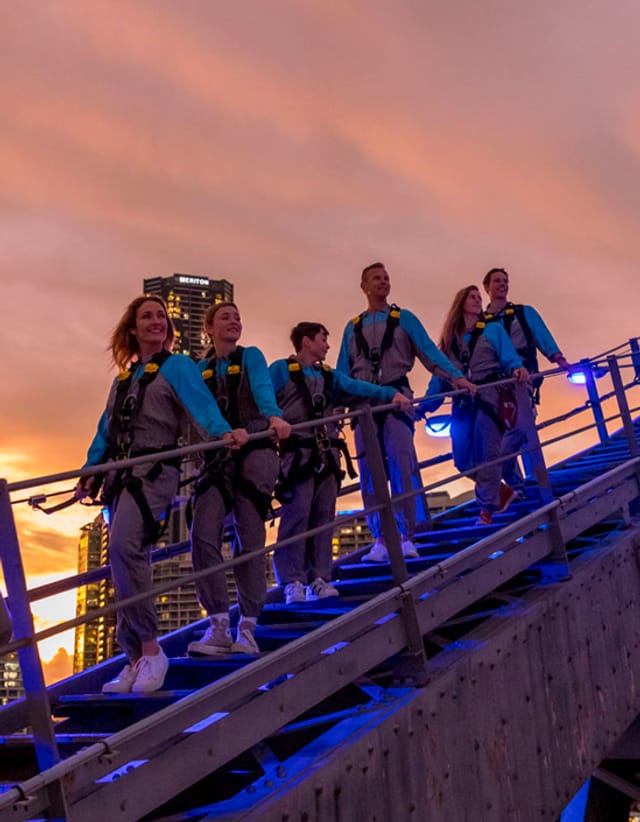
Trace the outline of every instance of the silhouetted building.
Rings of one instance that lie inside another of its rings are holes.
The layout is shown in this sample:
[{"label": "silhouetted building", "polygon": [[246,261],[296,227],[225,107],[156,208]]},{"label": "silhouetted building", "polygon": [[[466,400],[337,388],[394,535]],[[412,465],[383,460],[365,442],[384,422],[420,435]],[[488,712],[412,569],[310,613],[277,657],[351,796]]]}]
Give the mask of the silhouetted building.
[{"label": "silhouetted building", "polygon": [[215,280],[205,277],[177,273],[167,277],[145,278],[143,285],[144,293],[161,296],[167,304],[169,315],[173,321],[176,329],[176,337],[174,347],[175,352],[189,355],[195,360],[201,359],[208,345],[203,334],[203,323],[206,310],[211,304],[226,301],[233,301],[234,289],[233,284],[224,279]]}]

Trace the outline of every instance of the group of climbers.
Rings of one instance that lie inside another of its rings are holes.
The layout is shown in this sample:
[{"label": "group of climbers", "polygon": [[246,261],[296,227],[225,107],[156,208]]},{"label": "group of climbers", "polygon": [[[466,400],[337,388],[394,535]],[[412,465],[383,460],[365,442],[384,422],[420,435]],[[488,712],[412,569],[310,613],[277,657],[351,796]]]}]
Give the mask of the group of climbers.
[{"label": "group of climbers", "polygon": [[[295,354],[268,366],[260,349],[238,345],[243,329],[237,305],[226,301],[210,307],[204,322],[212,346],[198,368],[188,356],[171,354],[174,330],[163,301],[156,296],[139,296],[127,308],[110,339],[113,360],[122,370],[115,379],[85,466],[173,449],[181,442],[188,423],[201,439],[221,438],[225,447],[206,452],[192,501],[191,544],[198,596],[210,619],[203,638],[188,645],[190,654],[258,653],[254,630],[265,600],[265,525],[274,492],[281,512],[274,566],[286,603],[291,604],[339,595],[331,580],[331,532],[345,449],[332,414],[345,405],[353,409],[360,403],[390,406],[374,417],[393,496],[422,487],[413,437],[416,410],[408,377],[416,358],[433,374],[430,397],[449,387],[458,391],[453,414],[460,421],[465,405],[472,444],[463,460],[459,424],[453,438],[457,466],[466,470],[502,453],[506,438],[503,420],[498,413],[499,387],[477,391],[477,387],[513,374],[524,389],[517,396],[517,416],[509,432],[524,442],[531,433],[520,405],[531,403],[519,334],[564,368],[568,366],[536,311],[507,304],[508,275],[500,268],[488,274],[492,317],[483,317],[479,290],[472,286],[457,294],[438,348],[413,313],[388,303],[390,277],[383,263],[367,265],[360,280],[368,308],[346,325],[335,371],[324,362],[329,348],[327,327],[317,322],[299,322],[290,334]],[[117,600],[139,595],[139,600],[119,610],[116,637],[129,662],[117,677],[103,686],[104,693],[147,692],[162,687],[169,664],[158,642],[158,623],[152,596],[149,546],[157,539],[158,520],[170,507],[178,489],[179,466],[172,458],[123,470],[115,468],[103,480],[102,497],[111,508],[109,554]],[[507,505],[518,484],[501,485],[499,469],[479,469],[475,476],[482,521],[491,521],[491,512]],[[428,521],[426,498],[421,492],[400,501],[395,514],[405,558],[419,556],[413,540],[417,523]],[[250,555],[233,566],[238,592],[239,617],[235,641],[231,634],[226,578],[220,570],[225,522],[233,522],[233,556]],[[373,486],[360,426],[354,432],[364,506],[374,506]],[[383,562],[389,559],[377,512],[367,516],[374,542],[363,561]],[[96,477],[84,476],[75,491],[79,498],[97,493]],[[291,435],[291,426],[303,421],[317,423]],[[491,290],[496,273],[502,290]],[[313,536],[299,538],[300,533],[313,529]],[[346,453],[346,469],[353,471]]]}]

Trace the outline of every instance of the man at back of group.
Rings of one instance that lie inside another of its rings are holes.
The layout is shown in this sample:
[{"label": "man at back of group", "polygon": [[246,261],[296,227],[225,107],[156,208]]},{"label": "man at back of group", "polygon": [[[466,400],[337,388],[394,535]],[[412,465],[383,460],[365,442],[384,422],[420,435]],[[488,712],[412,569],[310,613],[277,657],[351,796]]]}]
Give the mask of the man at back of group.
[{"label": "man at back of group", "polygon": [[[485,320],[501,322],[529,373],[536,374],[540,371],[536,354],[538,350],[552,363],[568,371],[570,366],[540,315],[534,308],[528,305],[514,304],[508,301],[509,275],[504,268],[491,268],[483,279],[483,285],[490,299],[485,314]],[[544,459],[540,448],[535,419],[536,414],[535,407],[539,385],[516,385],[517,407],[517,420],[514,428],[506,432],[503,441],[503,454],[514,453],[524,449],[523,459],[526,474],[540,481],[544,475]],[[515,457],[503,464],[502,478],[512,488],[522,491],[524,480]]]},{"label": "man at back of group", "polygon": [[[367,309],[346,325],[336,368],[354,378],[394,388],[409,397],[413,397],[407,376],[417,358],[431,372],[451,382],[456,389],[466,388],[475,392],[475,388],[435,345],[416,316],[409,311],[389,304],[390,278],[384,264],[376,261],[362,271],[361,286],[367,300]],[[388,477],[393,494],[401,494],[422,487],[413,437],[414,419],[411,407],[406,413],[395,411],[375,415],[379,438],[383,445]],[[419,556],[413,541],[416,523],[429,521],[427,503],[423,494],[419,494],[396,505],[395,511],[404,556],[408,558]],[[361,491],[365,508],[375,505],[371,475],[368,467],[360,429],[356,426],[355,439],[358,455]],[[363,557],[363,561],[382,562],[388,561],[388,553],[382,537],[379,513],[374,513],[366,518],[375,541],[370,551]]]}]

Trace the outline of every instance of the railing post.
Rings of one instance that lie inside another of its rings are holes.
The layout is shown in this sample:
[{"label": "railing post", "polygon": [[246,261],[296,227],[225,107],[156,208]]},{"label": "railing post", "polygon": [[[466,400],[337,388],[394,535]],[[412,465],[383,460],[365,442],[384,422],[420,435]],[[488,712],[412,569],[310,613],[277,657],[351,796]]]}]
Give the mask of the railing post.
[{"label": "railing post", "polygon": [[636,380],[640,381],[640,346],[637,337],[629,340],[630,347],[632,354],[632,361]]},{"label": "railing post", "polygon": [[599,396],[591,363],[589,359],[580,359],[580,369],[585,376],[585,383],[589,399],[601,444],[605,445],[608,444],[609,438]]},{"label": "railing post", "polygon": [[[46,770],[61,761],[52,722],[50,705],[37,646],[34,640],[34,623],[28,600],[26,581],[6,480],[0,480],[0,560],[2,564],[15,640],[27,640],[28,644],[18,650],[18,655],[26,697],[27,713],[32,730],[37,759],[40,770]],[[68,818],[62,783],[56,781],[49,790],[49,817]]]},{"label": "railing post", "polygon": [[[632,458],[640,456],[640,451],[632,418],[630,413],[619,365],[616,356],[609,356],[607,360],[612,380],[621,417],[626,440],[629,447],[630,455]],[[631,516],[640,512],[640,503],[637,498],[629,503],[628,512],[623,511],[626,519],[630,522]],[[635,471],[639,490],[640,492],[640,466],[637,465]]]},{"label": "railing post", "polygon": [[631,457],[637,457],[640,453],[640,449],[638,443],[625,392],[622,377],[616,356],[608,356],[607,362],[616,396],[625,435],[630,452]]},{"label": "railing post", "polygon": [[[382,534],[388,550],[394,584],[401,587],[408,578],[408,571],[402,551],[400,535],[397,526],[391,498],[389,491],[386,472],[377,434],[376,425],[371,407],[367,407],[358,419],[366,454],[366,458],[371,477],[376,502],[384,504],[384,508],[380,512]],[[409,679],[419,685],[424,684],[426,680],[426,655],[423,641],[419,626],[415,601],[411,592],[405,591],[402,597],[402,607],[401,611],[407,638],[407,655],[397,667],[396,676],[405,680]]]}]

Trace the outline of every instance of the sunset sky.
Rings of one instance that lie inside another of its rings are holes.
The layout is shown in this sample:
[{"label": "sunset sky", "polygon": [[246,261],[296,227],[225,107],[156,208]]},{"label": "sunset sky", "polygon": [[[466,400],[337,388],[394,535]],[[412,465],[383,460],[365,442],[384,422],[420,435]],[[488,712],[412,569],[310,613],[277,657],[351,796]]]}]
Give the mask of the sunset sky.
[{"label": "sunset sky", "polygon": [[[112,377],[105,344],[125,304],[141,290],[142,278],[184,272],[233,281],[245,328],[243,342],[260,345],[269,359],[288,354],[288,331],[300,319],[320,320],[330,326],[333,364],[344,323],[363,308],[358,272],[371,260],[385,260],[392,278],[392,300],[415,311],[435,339],[454,292],[497,264],[510,270],[513,300],[537,305],[570,360],[597,353],[637,334],[640,205],[639,6],[636,0],[539,0],[530,4],[513,0],[237,0],[231,3],[214,0],[25,0],[2,4],[0,159],[2,178],[0,236],[3,320],[0,330],[5,372],[0,407],[0,475],[11,481],[81,466]],[[78,526],[88,521],[85,510],[50,519],[15,507],[26,564],[33,579],[74,568]],[[427,374],[416,369],[413,387],[423,393]]]}]

